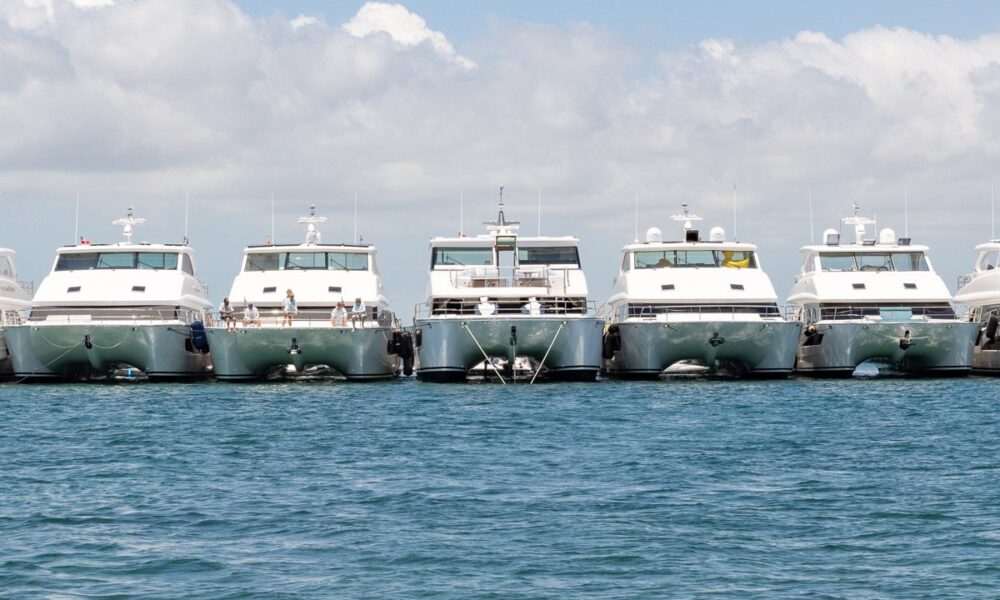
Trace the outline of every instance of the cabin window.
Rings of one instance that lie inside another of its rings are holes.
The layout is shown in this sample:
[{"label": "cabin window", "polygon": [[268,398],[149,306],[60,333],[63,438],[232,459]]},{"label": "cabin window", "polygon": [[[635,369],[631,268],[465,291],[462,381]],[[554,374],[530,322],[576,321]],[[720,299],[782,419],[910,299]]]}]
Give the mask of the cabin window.
[{"label": "cabin window", "polygon": [[623,259],[621,268],[622,272],[628,272],[631,268],[631,263],[632,253],[625,253]]},{"label": "cabin window", "polygon": [[135,269],[158,270],[176,270],[178,262],[178,253],[144,252],[104,252],[100,253],[91,252],[89,253],[72,253],[60,254],[55,267],[55,271],[65,271],[99,269]]},{"label": "cabin window", "polygon": [[268,253],[251,253],[247,254],[244,271],[274,271],[278,270],[279,262],[279,253],[272,252]]},{"label": "cabin window", "polygon": [[492,248],[435,248],[432,257],[432,267],[437,266],[450,266],[493,265],[493,255]]},{"label": "cabin window", "polygon": [[889,271],[894,269],[888,253],[865,253],[856,255],[856,263],[859,271]]},{"label": "cabin window", "polygon": [[893,263],[896,271],[929,271],[930,269],[925,256],[923,252],[893,252],[892,257]]},{"label": "cabin window", "polygon": [[366,253],[348,252],[332,252],[327,254],[328,260],[328,269],[335,270],[364,271],[368,270],[368,256]]},{"label": "cabin window", "polygon": [[838,272],[863,271],[871,272],[884,271],[930,271],[925,255],[921,252],[866,252],[864,253],[821,253],[821,264],[823,271]]},{"label": "cabin window", "polygon": [[167,270],[176,270],[178,262],[178,254],[174,253],[161,253],[137,252],[136,267],[140,269]]},{"label": "cabin window", "polygon": [[570,265],[575,267],[579,267],[579,262],[578,249],[575,247],[518,247],[518,264],[523,265]]},{"label": "cabin window", "polygon": [[719,250],[665,250],[663,251],[638,251],[634,253],[636,269],[667,268],[715,268],[719,267],[734,268],[757,268],[754,252],[747,251]]},{"label": "cabin window", "polygon": [[186,273],[192,276],[195,274],[192,260],[190,256],[186,254],[182,254],[182,270]]},{"label": "cabin window", "polygon": [[15,275],[12,263],[8,258],[4,257],[0,257],[0,275],[10,278],[14,278]]},{"label": "cabin window", "polygon": [[320,252],[294,252],[285,254],[284,270],[297,269],[310,270],[327,268],[326,253]]}]

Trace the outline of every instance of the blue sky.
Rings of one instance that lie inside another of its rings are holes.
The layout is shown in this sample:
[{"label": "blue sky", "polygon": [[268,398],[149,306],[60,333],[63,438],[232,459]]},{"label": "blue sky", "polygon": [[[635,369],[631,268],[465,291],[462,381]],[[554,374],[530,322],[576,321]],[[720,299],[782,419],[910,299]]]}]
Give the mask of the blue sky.
[{"label": "blue sky", "polygon": [[[738,41],[761,42],[791,37],[803,30],[821,31],[834,38],[871,26],[903,27],[928,33],[964,37],[1000,30],[1000,3],[982,0],[951,1],[907,0],[780,1],[718,0],[695,2],[640,0],[617,2],[586,0],[441,1],[415,0],[403,3],[457,43],[477,38],[494,18],[562,26],[572,23],[586,23],[614,32],[638,46],[653,50],[697,43],[707,37],[727,37]],[[289,16],[304,14],[323,17],[330,23],[348,21],[358,9],[359,3],[340,0],[238,0],[237,4],[250,14],[263,17],[279,12]]]}]

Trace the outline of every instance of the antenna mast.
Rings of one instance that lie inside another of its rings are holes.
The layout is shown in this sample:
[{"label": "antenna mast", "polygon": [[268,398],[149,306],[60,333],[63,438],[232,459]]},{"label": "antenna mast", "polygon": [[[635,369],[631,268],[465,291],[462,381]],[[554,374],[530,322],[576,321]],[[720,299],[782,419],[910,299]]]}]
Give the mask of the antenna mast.
[{"label": "antenna mast", "polygon": [[185,203],[185,211],[184,232],[183,241],[184,245],[188,245],[189,239],[189,192],[186,192]]},{"label": "antenna mast", "polygon": [[537,220],[538,218],[537,227],[537,234],[540,238],[541,234],[541,187],[538,190],[538,199]]},{"label": "antenna mast", "polygon": [[811,244],[815,243],[814,231],[813,208],[811,189],[811,185],[808,190],[809,217],[810,239]]},{"label": "antenna mast", "polygon": [[639,242],[638,234],[639,222],[639,205],[638,192],[639,191],[635,190],[634,195],[634,244]]},{"label": "antenna mast", "polygon": [[739,241],[736,232],[736,185],[734,182],[733,187],[733,193],[732,197],[733,207],[733,216],[732,220],[733,224],[732,231],[733,239]]},{"label": "antenna mast", "polygon": [[991,240],[996,239],[995,226],[995,198],[994,194],[995,188],[995,184],[991,184]]},{"label": "antenna mast", "polygon": [[119,225],[123,226],[123,233],[126,244],[131,244],[134,231],[134,226],[145,222],[145,218],[137,218],[133,216],[133,206],[128,207],[127,216],[113,221],[113,225]]},{"label": "antenna mast", "polygon": [[275,205],[274,194],[272,191],[270,201],[271,199],[271,243],[274,244],[275,242]]},{"label": "antenna mast", "polygon": [[355,192],[354,197],[354,243],[357,244],[358,242],[357,213],[358,196],[357,192]]},{"label": "antenna mast", "polygon": [[908,230],[908,186],[904,184],[904,237],[909,237]]},{"label": "antenna mast", "polygon": [[464,236],[464,190],[460,190],[460,228],[459,235],[460,237]]},{"label": "antenna mast", "polygon": [[75,220],[74,239],[74,244],[78,243],[80,239],[79,234],[79,206],[80,200],[79,193],[77,193],[76,196]]}]

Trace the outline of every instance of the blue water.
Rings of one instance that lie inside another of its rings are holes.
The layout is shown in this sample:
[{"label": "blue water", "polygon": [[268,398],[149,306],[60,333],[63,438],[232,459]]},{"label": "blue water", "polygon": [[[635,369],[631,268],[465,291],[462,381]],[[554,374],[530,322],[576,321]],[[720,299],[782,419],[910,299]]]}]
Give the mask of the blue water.
[{"label": "blue water", "polygon": [[0,597],[289,598],[634,598],[690,597],[747,598],[1000,598],[1000,432],[995,379],[939,380],[857,379],[848,381],[692,382],[441,386],[406,381],[384,384],[0,386]]}]

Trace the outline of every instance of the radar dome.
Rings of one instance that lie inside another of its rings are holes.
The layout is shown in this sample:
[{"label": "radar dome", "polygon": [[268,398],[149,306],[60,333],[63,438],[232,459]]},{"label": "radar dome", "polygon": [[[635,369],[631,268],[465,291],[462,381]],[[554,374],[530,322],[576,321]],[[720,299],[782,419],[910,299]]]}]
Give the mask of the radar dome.
[{"label": "radar dome", "polygon": [[721,227],[716,226],[711,229],[709,235],[709,242],[725,242],[725,230]]},{"label": "radar dome", "polygon": [[896,235],[894,230],[890,228],[885,228],[880,231],[879,237],[879,243],[886,245],[892,245],[896,243]]},{"label": "radar dome", "polygon": [[645,237],[647,243],[655,243],[662,242],[662,233],[660,229],[656,227],[650,227],[646,233],[646,239]]}]

